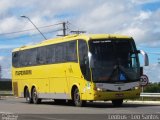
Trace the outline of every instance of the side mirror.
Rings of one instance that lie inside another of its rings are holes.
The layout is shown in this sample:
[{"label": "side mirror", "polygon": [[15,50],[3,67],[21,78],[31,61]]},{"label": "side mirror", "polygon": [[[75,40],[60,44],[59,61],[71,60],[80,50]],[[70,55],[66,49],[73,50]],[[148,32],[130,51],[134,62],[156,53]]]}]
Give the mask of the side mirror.
[{"label": "side mirror", "polygon": [[142,50],[138,50],[138,53],[142,54],[144,58],[144,66],[148,66],[149,65],[149,61],[147,53]]}]

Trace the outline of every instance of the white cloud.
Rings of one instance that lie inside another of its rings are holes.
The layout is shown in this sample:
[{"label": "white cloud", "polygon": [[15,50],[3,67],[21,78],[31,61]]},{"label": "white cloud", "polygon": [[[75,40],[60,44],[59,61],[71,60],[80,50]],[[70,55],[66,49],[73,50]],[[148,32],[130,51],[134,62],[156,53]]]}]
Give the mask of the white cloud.
[{"label": "white cloud", "polygon": [[0,61],[4,60],[4,57],[2,56],[0,56]]},{"label": "white cloud", "polygon": [[1,70],[2,74],[2,78],[11,78],[11,56],[9,57],[0,56],[0,64],[1,68],[2,72]]},{"label": "white cloud", "polygon": [[12,16],[8,17],[8,15],[6,18],[2,19],[0,19],[0,33],[2,37],[13,38],[13,37],[17,37],[25,33],[21,33],[21,32],[17,34],[5,34],[8,33],[14,33],[14,32],[23,30],[23,29],[25,25],[26,24],[22,24],[24,23],[20,21],[21,20],[16,17],[17,16]]},{"label": "white cloud", "polygon": [[135,20],[139,20],[142,21],[150,18],[150,17],[152,13],[149,11],[145,12],[147,11],[141,11],[139,14],[139,16],[135,17]]},{"label": "white cloud", "polygon": [[[128,24],[128,22],[131,18],[132,13],[133,14],[130,10],[133,6],[132,7],[129,3],[125,3],[125,0],[123,1],[118,1],[114,2],[110,1],[104,1],[103,4],[95,4],[94,7],[88,6],[88,10],[83,12],[75,21],[77,21],[76,24],[81,26],[81,27],[85,29],[89,32],[94,33],[114,33],[121,29],[124,24]],[[127,10],[128,12],[128,13],[126,12]]]},{"label": "white cloud", "polygon": [[3,49],[12,49],[18,47],[17,45],[0,45],[0,50]]},{"label": "white cloud", "polygon": [[[20,18],[21,15],[25,15],[29,17],[37,26],[44,26],[56,23],[63,20],[68,20],[83,30],[87,30],[88,33],[118,33],[132,36],[136,40],[137,44],[141,44],[147,46],[156,47],[160,46],[160,10],[150,11],[146,11],[141,9],[141,5],[157,2],[160,0],[120,0],[99,0],[101,1],[93,0],[53,0],[55,1],[47,0],[41,0],[43,1],[35,0],[0,0],[0,33],[5,33],[23,30],[33,28],[35,27],[26,19]],[[6,36],[11,38],[16,36],[25,35],[32,35],[39,32],[35,31],[30,31],[23,33],[7,35]],[[0,49],[14,48],[14,45],[0,45]],[[39,29],[43,32],[47,32],[53,30],[55,27],[48,29]],[[37,41],[33,37],[32,42],[35,43],[34,40]],[[9,66],[5,64],[7,66],[6,71],[9,67]],[[150,73],[148,74],[153,74],[152,72]],[[159,67],[154,67],[157,68]]]},{"label": "white cloud", "polygon": [[[7,10],[11,8],[22,12],[18,12],[19,14],[7,17],[0,20],[1,24],[0,25],[0,31],[1,33],[21,30],[33,28],[35,27],[26,19],[19,18],[21,14],[25,15],[31,18],[32,21],[38,26],[42,26],[56,23],[60,20],[65,19],[66,21],[67,15],[72,16],[71,21],[78,26],[83,29],[90,33],[119,33],[127,35],[130,35],[134,37],[138,43],[145,43],[151,40],[151,39],[157,41],[160,36],[160,16],[159,18],[160,11],[147,11],[139,10],[138,3],[145,4],[151,1],[145,0],[141,0],[141,2],[138,0],[134,0],[130,1],[126,0],[121,1],[117,0],[111,1],[113,0],[101,0],[103,1],[89,0],[84,2],[84,0],[76,0],[78,1],[72,0],[67,1],[65,0],[46,1],[30,0],[26,1],[20,0],[12,0],[15,2],[10,2]],[[27,34],[32,35],[38,32],[36,30],[24,33],[19,34]],[[42,29],[42,33],[51,30],[51,29]],[[62,16],[62,18],[58,18],[57,15]],[[155,0],[151,2],[158,2]],[[2,4],[5,1],[3,0]],[[8,14],[8,12],[5,13]]]},{"label": "white cloud", "polygon": [[159,0],[130,0],[133,2],[131,3],[141,4],[145,4],[150,3],[159,2]]},{"label": "white cloud", "polygon": [[144,67],[144,73],[149,77],[149,81],[152,82],[160,82],[160,64],[151,64],[150,66],[146,67]]},{"label": "white cloud", "polygon": [[5,68],[5,70],[2,66],[2,78],[11,78],[11,68]]},{"label": "white cloud", "polygon": [[4,14],[3,13],[7,11],[5,10],[8,10],[12,5],[10,1],[8,0],[1,0],[0,3],[0,14]]}]

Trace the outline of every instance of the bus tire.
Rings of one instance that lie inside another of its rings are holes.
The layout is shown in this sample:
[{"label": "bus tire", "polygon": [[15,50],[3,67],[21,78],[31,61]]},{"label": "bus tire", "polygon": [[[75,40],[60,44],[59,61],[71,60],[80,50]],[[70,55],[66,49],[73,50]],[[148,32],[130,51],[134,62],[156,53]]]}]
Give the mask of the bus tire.
[{"label": "bus tire", "polygon": [[28,88],[25,89],[25,94],[26,102],[29,103],[33,103],[33,101],[30,95]]},{"label": "bus tire", "polygon": [[40,104],[41,103],[41,99],[38,98],[37,92],[35,86],[32,91],[32,95],[33,103],[36,104]]},{"label": "bus tire", "polygon": [[119,99],[115,100],[112,100],[112,102],[113,106],[118,107],[122,106],[123,102],[123,99]]},{"label": "bus tire", "polygon": [[81,100],[80,95],[79,89],[77,88],[74,89],[73,97],[73,101],[75,106],[80,107],[85,106],[86,102],[87,101]]}]

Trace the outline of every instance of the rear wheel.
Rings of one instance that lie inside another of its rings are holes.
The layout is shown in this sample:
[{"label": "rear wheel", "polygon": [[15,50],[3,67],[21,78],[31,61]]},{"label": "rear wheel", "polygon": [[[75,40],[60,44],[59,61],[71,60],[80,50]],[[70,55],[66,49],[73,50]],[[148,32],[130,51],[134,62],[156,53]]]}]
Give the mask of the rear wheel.
[{"label": "rear wheel", "polygon": [[116,107],[118,107],[122,106],[123,102],[123,99],[119,99],[115,100],[112,100],[112,104]]},{"label": "rear wheel", "polygon": [[32,93],[33,103],[36,104],[37,104],[41,103],[41,99],[39,99],[37,93],[36,88],[33,88]]},{"label": "rear wheel", "polygon": [[25,93],[26,102],[29,103],[33,103],[33,101],[30,95],[28,88],[26,88]]},{"label": "rear wheel", "polygon": [[75,88],[73,95],[73,99],[74,103],[75,106],[80,107],[85,106],[86,102],[86,101],[81,100],[80,95],[78,88]]}]

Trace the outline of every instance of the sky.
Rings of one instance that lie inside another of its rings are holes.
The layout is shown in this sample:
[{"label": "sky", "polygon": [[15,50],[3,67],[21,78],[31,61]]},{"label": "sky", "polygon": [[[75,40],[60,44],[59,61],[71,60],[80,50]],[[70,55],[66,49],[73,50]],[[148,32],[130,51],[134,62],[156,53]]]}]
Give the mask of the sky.
[{"label": "sky", "polygon": [[148,75],[150,82],[160,82],[160,64],[158,64],[158,58],[160,58],[160,0],[40,0],[0,0],[0,64],[2,67],[2,78],[11,78],[11,52],[14,48],[26,45],[34,44],[43,41],[44,39],[34,28],[34,26],[26,19],[19,16],[25,15],[30,18],[32,21],[41,31],[45,35],[47,39],[53,38],[62,33],[61,31],[56,31],[62,28],[62,24],[56,25],[55,24],[63,22],[68,22],[67,26],[68,30],[84,30],[88,33],[103,33],[128,35],[133,37],[136,43],[138,49],[144,50],[148,53],[150,64],[148,67],[144,67],[144,73]]}]

